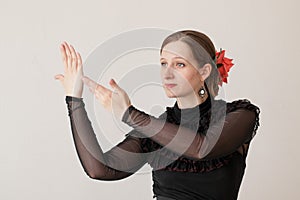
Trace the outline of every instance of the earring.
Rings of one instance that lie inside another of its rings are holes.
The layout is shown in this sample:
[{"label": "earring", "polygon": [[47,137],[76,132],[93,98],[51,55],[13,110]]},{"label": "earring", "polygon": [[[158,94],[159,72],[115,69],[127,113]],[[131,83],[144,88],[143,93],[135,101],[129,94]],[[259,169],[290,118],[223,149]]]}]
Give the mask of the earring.
[{"label": "earring", "polygon": [[203,98],[204,98],[205,92],[204,88],[203,87],[202,85],[201,88],[199,91],[200,96]]}]

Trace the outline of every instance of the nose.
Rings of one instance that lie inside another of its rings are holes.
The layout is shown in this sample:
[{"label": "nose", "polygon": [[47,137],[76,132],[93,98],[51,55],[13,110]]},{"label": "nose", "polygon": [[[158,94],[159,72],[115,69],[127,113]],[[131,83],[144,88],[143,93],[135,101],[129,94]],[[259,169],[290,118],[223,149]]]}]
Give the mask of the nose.
[{"label": "nose", "polygon": [[174,70],[172,66],[168,66],[162,69],[162,75],[164,79],[170,79],[174,78],[174,71],[172,70]]}]

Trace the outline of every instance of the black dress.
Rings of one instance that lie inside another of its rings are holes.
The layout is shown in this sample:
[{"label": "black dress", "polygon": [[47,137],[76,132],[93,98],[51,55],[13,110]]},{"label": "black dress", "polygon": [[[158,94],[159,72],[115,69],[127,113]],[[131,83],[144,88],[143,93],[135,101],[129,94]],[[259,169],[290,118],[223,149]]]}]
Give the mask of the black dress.
[{"label": "black dress", "polygon": [[126,136],[124,140],[104,154],[100,147],[85,109],[83,99],[66,96],[71,125],[75,145],[82,166],[89,177],[100,180],[118,180],[129,176],[142,167],[145,163],[149,163],[152,168],[153,188],[154,198],[160,199],[193,200],[204,199],[229,200],[237,199],[239,189],[246,165],[245,161],[249,145],[259,126],[259,108],[246,99],[242,99],[227,103],[223,100],[213,100],[209,98],[204,102],[192,108],[180,109],[176,102],[173,107],[167,107],[165,112],[157,118],[139,110],[133,106],[129,107],[123,116],[122,121],[134,128]]}]

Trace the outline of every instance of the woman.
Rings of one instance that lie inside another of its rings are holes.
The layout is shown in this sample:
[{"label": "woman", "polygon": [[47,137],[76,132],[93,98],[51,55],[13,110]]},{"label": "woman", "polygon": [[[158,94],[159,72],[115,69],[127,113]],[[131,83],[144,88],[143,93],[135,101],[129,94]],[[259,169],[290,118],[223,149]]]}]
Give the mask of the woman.
[{"label": "woman", "polygon": [[[64,43],[60,46],[65,70],[65,75],[59,74],[54,77],[63,84],[66,94],[66,98],[73,136],[78,156],[85,171],[90,178],[101,180],[116,180],[125,178],[131,175],[141,168],[145,163],[149,163],[152,169],[154,197],[160,200],[167,199],[198,199],[237,199],[239,189],[244,173],[249,145],[259,125],[259,108],[246,99],[242,99],[231,102],[216,99],[222,81],[226,82],[227,72],[216,67],[225,67],[221,60],[224,55],[224,51],[216,52],[214,45],[205,34],[190,29],[173,33],[165,39],[160,50],[161,76],[163,85],[166,95],[170,98],[176,98],[176,102],[173,107],[167,107],[166,111],[157,118],[139,110],[133,106],[126,92],[111,78],[110,83],[113,91],[99,84],[84,76],[81,57],[72,46]],[[103,153],[98,143],[84,107],[82,92],[84,83],[89,87],[90,91],[94,93],[98,101],[106,108],[113,111],[118,118],[134,129],[127,134],[125,139],[109,151]],[[233,65],[229,62],[229,68]]]}]

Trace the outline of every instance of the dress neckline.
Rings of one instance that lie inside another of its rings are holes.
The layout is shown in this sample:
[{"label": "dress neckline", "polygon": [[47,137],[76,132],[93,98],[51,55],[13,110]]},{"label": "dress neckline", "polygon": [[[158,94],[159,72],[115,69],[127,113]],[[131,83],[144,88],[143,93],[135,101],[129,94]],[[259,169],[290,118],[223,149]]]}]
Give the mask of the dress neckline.
[{"label": "dress neckline", "polygon": [[179,123],[198,122],[199,122],[200,117],[210,110],[211,106],[211,100],[210,96],[208,96],[205,101],[193,107],[189,108],[184,108],[182,109],[178,107],[178,105],[177,100],[175,103],[173,107],[173,112],[172,114],[174,119]]}]

